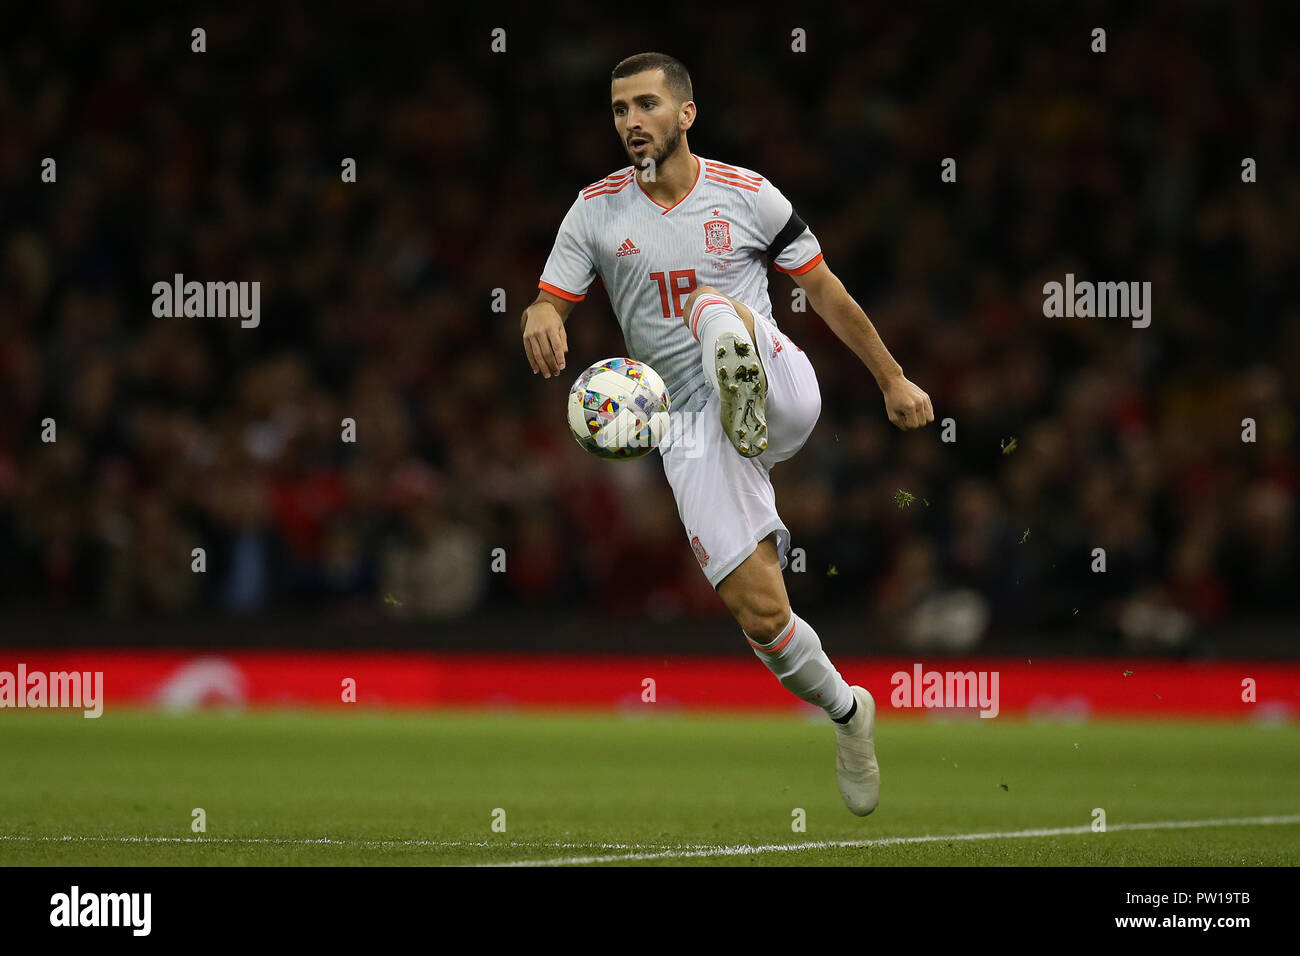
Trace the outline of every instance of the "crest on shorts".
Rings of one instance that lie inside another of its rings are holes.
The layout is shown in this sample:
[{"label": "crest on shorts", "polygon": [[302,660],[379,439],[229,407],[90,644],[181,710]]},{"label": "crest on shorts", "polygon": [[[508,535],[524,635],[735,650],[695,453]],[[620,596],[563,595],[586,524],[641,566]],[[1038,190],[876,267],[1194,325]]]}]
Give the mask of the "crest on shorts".
[{"label": "crest on shorts", "polygon": [[691,546],[701,566],[706,567],[709,560],[709,556],[699,539],[698,535],[694,535],[691,540]]},{"label": "crest on shorts", "polygon": [[705,239],[705,252],[711,254],[722,254],[732,251],[729,222],[719,219],[715,219],[704,223]]}]

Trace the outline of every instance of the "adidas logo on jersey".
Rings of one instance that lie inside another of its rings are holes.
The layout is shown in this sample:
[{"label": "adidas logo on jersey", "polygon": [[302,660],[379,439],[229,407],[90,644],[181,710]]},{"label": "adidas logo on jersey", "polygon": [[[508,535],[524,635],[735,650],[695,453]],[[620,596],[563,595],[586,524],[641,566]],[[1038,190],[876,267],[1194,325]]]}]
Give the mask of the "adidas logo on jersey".
[{"label": "adidas logo on jersey", "polygon": [[640,250],[635,245],[629,237],[619,248],[616,253],[616,257],[620,257],[633,254],[639,254]]}]

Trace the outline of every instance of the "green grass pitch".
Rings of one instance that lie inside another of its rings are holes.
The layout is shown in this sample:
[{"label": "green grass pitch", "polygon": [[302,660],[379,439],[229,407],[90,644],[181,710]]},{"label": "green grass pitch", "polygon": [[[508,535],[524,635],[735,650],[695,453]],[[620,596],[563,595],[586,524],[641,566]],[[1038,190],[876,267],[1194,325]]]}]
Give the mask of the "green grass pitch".
[{"label": "green grass pitch", "polygon": [[[877,813],[859,820],[844,809],[835,784],[833,731],[825,719],[741,715],[343,712],[158,713],[111,710],[97,720],[63,712],[6,712],[0,716],[0,865],[433,865],[557,861],[641,865],[1289,865],[1300,859],[1300,727],[1284,725],[1144,722],[1032,723],[1003,718],[938,721],[882,715],[876,732],[883,793]],[[1012,834],[1030,829],[1089,828],[1095,807],[1104,809],[1109,831],[971,838],[971,834]],[[1127,830],[1132,824],[1290,816],[1290,820]],[[206,833],[190,830],[195,807],[206,813]],[[496,810],[504,811],[505,833],[492,829]],[[843,841],[887,841],[839,847]],[[806,828],[794,830],[801,809]]]}]

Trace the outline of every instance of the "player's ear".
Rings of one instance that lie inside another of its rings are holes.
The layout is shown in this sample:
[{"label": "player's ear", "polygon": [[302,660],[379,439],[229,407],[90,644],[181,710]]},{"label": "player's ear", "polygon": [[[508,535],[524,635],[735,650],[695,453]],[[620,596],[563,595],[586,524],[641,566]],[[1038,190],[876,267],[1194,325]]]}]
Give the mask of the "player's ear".
[{"label": "player's ear", "polygon": [[679,110],[679,123],[681,131],[685,132],[691,128],[696,116],[696,104],[692,101],[688,100],[682,104]]}]

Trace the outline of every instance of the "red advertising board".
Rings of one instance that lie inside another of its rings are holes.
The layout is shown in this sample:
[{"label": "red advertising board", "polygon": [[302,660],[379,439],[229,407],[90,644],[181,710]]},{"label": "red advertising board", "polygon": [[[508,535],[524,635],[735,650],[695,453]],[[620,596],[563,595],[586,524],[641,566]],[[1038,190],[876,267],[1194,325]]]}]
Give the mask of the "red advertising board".
[{"label": "red advertising board", "polygon": [[[192,651],[12,650],[0,651],[0,690],[17,687],[18,673],[103,672],[104,706],[306,706],[536,708],[616,709],[642,707],[651,695],[658,707],[694,710],[774,710],[808,708],[785,691],[761,663],[751,657],[480,655],[419,652]],[[941,695],[944,687],[971,687],[968,704],[1005,715],[1065,717],[1118,716],[1294,719],[1300,712],[1300,664],[1251,661],[1181,662],[1142,659],[842,658],[835,662],[850,683],[860,683],[875,695],[881,712],[920,716],[961,702]],[[997,697],[992,707],[974,698],[976,687]]]}]

